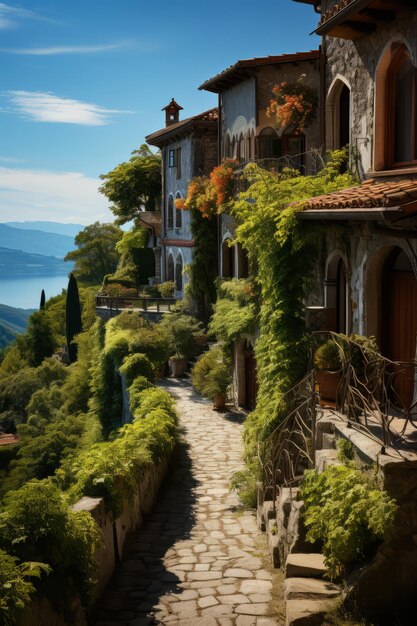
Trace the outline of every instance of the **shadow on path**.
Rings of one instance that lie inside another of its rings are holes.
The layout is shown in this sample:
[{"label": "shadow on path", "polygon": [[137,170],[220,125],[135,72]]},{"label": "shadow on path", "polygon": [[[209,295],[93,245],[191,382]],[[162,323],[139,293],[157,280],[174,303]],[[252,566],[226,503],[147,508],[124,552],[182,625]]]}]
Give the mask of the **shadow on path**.
[{"label": "shadow on path", "polygon": [[133,619],[135,626],[160,623],[154,615],[152,610],[158,603],[160,598],[167,594],[181,594],[184,590],[177,585],[181,582],[176,574],[167,570],[163,562],[164,558],[172,545],[179,541],[188,539],[195,520],[193,506],[196,500],[195,489],[198,483],[193,477],[191,461],[186,443],[181,441],[174,454],[165,480],[158,495],[158,501],[140,529],[126,546],[123,559],[95,608],[89,623],[99,626],[129,626]]}]

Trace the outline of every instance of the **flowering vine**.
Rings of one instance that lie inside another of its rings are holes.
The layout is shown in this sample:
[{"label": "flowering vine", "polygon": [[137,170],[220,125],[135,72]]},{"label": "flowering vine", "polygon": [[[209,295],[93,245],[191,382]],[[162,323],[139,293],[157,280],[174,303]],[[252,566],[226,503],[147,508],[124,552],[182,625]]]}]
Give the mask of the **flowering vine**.
[{"label": "flowering vine", "polygon": [[305,84],[305,76],[304,74],[295,82],[282,82],[274,86],[273,91],[273,97],[266,112],[267,116],[275,119],[278,128],[286,128],[291,127],[296,134],[301,133],[303,129],[309,126],[313,120],[316,114],[317,104],[318,98],[316,89],[310,86]]},{"label": "flowering vine", "polygon": [[235,173],[238,163],[233,160],[227,160],[213,169],[208,178],[206,177],[195,177],[189,184],[186,199],[178,198],[175,202],[176,209],[188,210],[192,208],[198,210],[203,217],[210,218],[226,209],[233,197],[234,189]]}]

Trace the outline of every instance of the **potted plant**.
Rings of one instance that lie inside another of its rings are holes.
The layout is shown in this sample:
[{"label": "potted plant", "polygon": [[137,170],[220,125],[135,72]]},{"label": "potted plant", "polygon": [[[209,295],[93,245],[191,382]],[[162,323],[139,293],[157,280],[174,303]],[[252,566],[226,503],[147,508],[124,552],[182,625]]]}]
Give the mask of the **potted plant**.
[{"label": "potted plant", "polygon": [[227,390],[231,382],[231,365],[230,360],[225,354],[221,347],[217,345],[211,348],[199,358],[192,371],[191,377],[193,385],[198,392],[207,397],[213,400],[213,408],[222,410],[225,406]]},{"label": "potted plant", "polygon": [[160,330],[165,333],[168,338],[171,349],[171,355],[169,359],[169,366],[173,377],[183,376],[187,368],[188,360],[198,353],[197,337],[202,335],[202,327],[200,322],[195,318],[189,315],[186,315],[180,312],[166,314],[160,324]]},{"label": "potted plant", "polygon": [[342,357],[342,348],[335,340],[330,339],[317,348],[314,356],[315,374],[315,379],[318,384],[320,397],[321,399],[333,402],[337,402],[338,389],[341,379]]}]

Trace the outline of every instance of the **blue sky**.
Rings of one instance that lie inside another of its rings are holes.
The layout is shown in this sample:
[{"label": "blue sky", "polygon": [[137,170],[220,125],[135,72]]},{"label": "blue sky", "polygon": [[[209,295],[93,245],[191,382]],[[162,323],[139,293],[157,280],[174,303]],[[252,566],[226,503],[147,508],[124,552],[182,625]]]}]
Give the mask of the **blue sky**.
[{"label": "blue sky", "polygon": [[161,108],[173,97],[184,107],[183,118],[216,106],[216,95],[196,90],[202,82],[239,59],[313,49],[319,45],[318,37],[308,35],[317,23],[317,17],[311,7],[286,0],[258,4],[252,0],[213,0],[202,5],[188,0],[151,2],[142,0],[25,0],[18,3],[0,1],[0,221],[41,219],[88,224],[98,219],[102,221],[112,219],[105,198],[97,192],[99,174],[107,172],[120,162],[129,158],[130,152],[144,142],[144,136],[165,125]]}]

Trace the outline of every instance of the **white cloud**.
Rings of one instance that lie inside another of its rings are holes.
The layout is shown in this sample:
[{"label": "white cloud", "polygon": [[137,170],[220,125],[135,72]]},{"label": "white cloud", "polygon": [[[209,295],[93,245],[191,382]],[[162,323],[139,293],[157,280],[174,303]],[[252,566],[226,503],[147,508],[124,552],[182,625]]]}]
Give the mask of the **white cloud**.
[{"label": "white cloud", "polygon": [[38,15],[32,11],[18,6],[13,6],[0,2],[0,29],[7,29],[15,27],[21,19],[45,19]]},{"label": "white cloud", "polygon": [[0,52],[4,52],[17,55],[51,56],[57,55],[76,54],[91,54],[112,51],[132,47],[136,44],[132,43],[134,42],[126,41],[108,44],[67,45],[53,46],[38,48],[0,48]]},{"label": "white cloud", "polygon": [[18,112],[27,117],[33,120],[43,122],[62,123],[75,124],[89,126],[102,126],[110,123],[112,114],[129,113],[129,112],[106,108],[98,105],[67,98],[62,98],[51,93],[45,92],[9,91],[7,95]]},{"label": "white cloud", "polygon": [[97,221],[113,221],[113,216],[109,210],[106,198],[97,191],[101,181],[76,172],[53,172],[46,170],[38,170],[0,167],[0,222],[14,220],[50,220],[88,224]]}]

